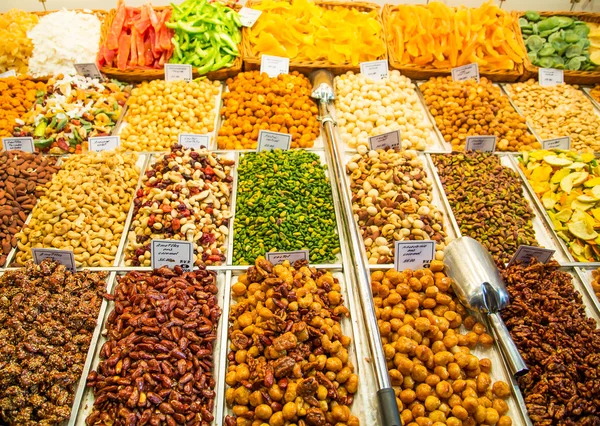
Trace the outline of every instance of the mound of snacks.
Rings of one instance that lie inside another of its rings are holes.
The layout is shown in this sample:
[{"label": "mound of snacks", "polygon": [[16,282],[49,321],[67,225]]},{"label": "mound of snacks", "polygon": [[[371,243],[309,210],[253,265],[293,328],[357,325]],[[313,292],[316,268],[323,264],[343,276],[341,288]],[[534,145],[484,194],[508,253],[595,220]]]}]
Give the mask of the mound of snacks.
[{"label": "mound of snacks", "polygon": [[16,119],[22,118],[32,107],[36,103],[42,102],[46,92],[46,84],[42,82],[36,82],[24,77],[10,77],[6,78],[0,78],[0,138],[12,136],[14,128],[16,124]]},{"label": "mound of snacks", "polygon": [[11,9],[6,12],[0,14],[0,39],[2,42],[0,45],[0,74],[13,69],[17,75],[21,74],[25,76],[28,72],[28,62],[33,50],[33,46],[32,42],[27,36],[27,32],[33,28],[38,22],[38,17],[34,14],[17,9]]}]

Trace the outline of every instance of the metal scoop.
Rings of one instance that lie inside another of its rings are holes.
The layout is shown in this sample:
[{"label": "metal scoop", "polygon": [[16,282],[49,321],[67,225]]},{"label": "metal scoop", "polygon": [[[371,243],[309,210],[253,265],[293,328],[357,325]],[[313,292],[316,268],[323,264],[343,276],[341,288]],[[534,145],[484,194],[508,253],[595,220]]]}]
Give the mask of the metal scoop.
[{"label": "metal scoop", "polygon": [[504,283],[491,255],[479,242],[469,237],[460,237],[449,244],[445,250],[444,259],[446,273],[453,281],[453,289],[461,303],[468,308],[475,311],[487,314],[495,338],[513,376],[517,377],[526,373],[528,369],[498,312],[508,304],[509,296]]}]

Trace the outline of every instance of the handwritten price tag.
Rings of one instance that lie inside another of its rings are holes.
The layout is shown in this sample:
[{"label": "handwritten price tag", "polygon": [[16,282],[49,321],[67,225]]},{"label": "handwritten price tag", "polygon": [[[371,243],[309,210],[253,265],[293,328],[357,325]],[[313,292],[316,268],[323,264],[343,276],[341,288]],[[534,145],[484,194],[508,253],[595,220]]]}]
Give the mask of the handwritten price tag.
[{"label": "handwritten price tag", "polygon": [[289,58],[267,55],[261,55],[261,60],[260,73],[267,73],[269,77],[274,78],[281,74],[289,74]]},{"label": "handwritten price tag", "polygon": [[72,272],[76,272],[76,265],[73,251],[53,249],[35,248],[31,249],[33,259],[35,263],[39,265],[42,261],[46,259],[50,259],[55,261],[63,265]]},{"label": "handwritten price tag", "polygon": [[558,84],[562,84],[564,81],[564,74],[563,70],[547,68],[539,68],[538,77],[539,82],[540,86],[553,86]]},{"label": "handwritten price tag", "polygon": [[8,151],[15,150],[20,150],[26,152],[35,152],[34,141],[32,137],[8,137],[6,138],[2,138],[2,142],[4,150]]},{"label": "handwritten price tag", "polygon": [[120,145],[120,136],[104,136],[102,137],[92,137],[88,139],[89,146],[89,150],[94,152],[109,151],[117,149]]},{"label": "handwritten price tag", "polygon": [[16,71],[13,69],[12,69],[0,74],[0,78],[16,77]]},{"label": "handwritten price tag", "polygon": [[547,263],[551,258],[555,252],[555,250],[548,249],[537,247],[522,245],[517,248],[517,250],[511,259],[508,264],[509,266],[515,262],[522,262],[528,264],[531,262],[532,258],[536,258],[539,262],[543,263]]},{"label": "handwritten price tag", "polygon": [[402,271],[408,269],[416,270],[429,267],[430,263],[435,257],[435,241],[430,240],[416,241],[411,240],[407,241],[395,241],[395,247],[394,268],[398,271]]},{"label": "handwritten price tag", "polygon": [[466,139],[466,145],[465,150],[468,151],[494,152],[496,144],[496,136],[468,136]]},{"label": "handwritten price tag", "polygon": [[245,7],[241,7],[243,8],[239,11],[239,16],[242,26],[251,28],[255,23],[258,19],[262,13],[262,11]]},{"label": "handwritten price tag", "polygon": [[188,64],[164,64],[165,81],[177,81],[182,80],[188,82],[192,81],[193,77],[192,70],[192,66]]},{"label": "handwritten price tag", "polygon": [[259,131],[258,141],[257,152],[273,150],[278,149],[285,150],[289,150],[291,145],[292,136],[289,134],[269,131],[263,130]]},{"label": "handwritten price tag", "polygon": [[456,67],[451,70],[453,81],[463,81],[471,79],[475,79],[478,83],[480,81],[479,70],[477,63],[472,63],[464,66]]},{"label": "handwritten price tag", "polygon": [[568,135],[567,137],[563,137],[546,140],[542,141],[542,148],[545,150],[551,150],[555,149],[566,150],[571,150],[571,139]]},{"label": "handwritten price tag", "polygon": [[379,61],[361,62],[360,65],[360,70],[362,75],[373,80],[380,80],[389,78],[388,61],[386,60],[377,60]]},{"label": "handwritten price tag", "polygon": [[309,250],[297,250],[299,251],[277,252],[270,252],[266,253],[266,259],[274,265],[280,264],[287,260],[292,264],[298,260],[309,260]]},{"label": "handwritten price tag", "polygon": [[78,64],[74,64],[74,67],[79,75],[90,78],[94,78],[102,80],[105,78],[103,76],[95,63],[80,63]]},{"label": "handwritten price tag", "polygon": [[163,240],[153,239],[151,245],[151,260],[152,268],[157,269],[164,266],[172,269],[176,266],[180,266],[184,271],[191,271],[194,261],[193,257],[194,251],[193,244],[187,241],[171,240]]},{"label": "handwritten price tag", "polygon": [[399,129],[394,131],[390,132],[379,135],[373,136],[368,138],[370,147],[371,150],[384,149],[393,149],[397,151],[401,149],[401,134]]},{"label": "handwritten price tag", "polygon": [[194,149],[198,150],[203,147],[208,148],[210,141],[210,136],[202,134],[179,134],[178,139],[178,144],[187,149]]}]

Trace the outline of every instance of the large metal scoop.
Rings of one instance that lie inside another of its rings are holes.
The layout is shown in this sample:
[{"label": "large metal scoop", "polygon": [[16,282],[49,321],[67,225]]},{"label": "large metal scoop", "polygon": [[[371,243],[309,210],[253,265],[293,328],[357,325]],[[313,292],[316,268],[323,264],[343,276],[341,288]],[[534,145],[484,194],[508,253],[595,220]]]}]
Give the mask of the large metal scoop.
[{"label": "large metal scoop", "polygon": [[510,372],[516,377],[526,373],[528,369],[498,312],[508,304],[509,296],[503,281],[493,259],[486,249],[477,241],[469,237],[460,237],[449,244],[445,250],[444,259],[446,273],[453,281],[453,289],[461,303],[469,309],[486,314],[489,320],[495,338],[507,362]]}]

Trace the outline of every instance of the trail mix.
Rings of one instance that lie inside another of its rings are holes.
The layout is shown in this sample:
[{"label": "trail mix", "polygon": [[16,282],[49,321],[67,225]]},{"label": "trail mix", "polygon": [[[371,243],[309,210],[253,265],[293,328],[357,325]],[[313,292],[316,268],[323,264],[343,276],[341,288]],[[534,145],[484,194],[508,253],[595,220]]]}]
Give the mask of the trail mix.
[{"label": "trail mix", "polygon": [[330,185],[320,158],[317,154],[301,150],[281,151],[281,150],[245,154],[239,161],[236,217],[234,223],[234,265],[248,265],[267,252],[277,251],[310,250],[310,263],[326,263],[334,261],[340,249],[339,239],[337,234],[335,213]]},{"label": "trail mix", "polygon": [[225,426],[264,424],[283,426],[289,423],[313,425],[340,424],[359,426],[359,420],[349,411],[358,388],[358,377],[349,358],[351,338],[343,334],[340,319],[350,314],[344,305],[338,280],[328,272],[308,267],[306,261],[295,262],[293,266],[287,262],[274,266],[262,257],[232,286],[235,303],[230,309],[229,328],[230,351],[227,358],[229,363],[225,380],[228,387],[225,394],[226,403],[233,413],[225,418]]},{"label": "trail mix", "polygon": [[446,236],[443,221],[443,215],[432,202],[432,180],[428,176],[415,151],[371,150],[367,153],[354,155],[346,166],[346,171],[350,178],[350,185],[352,192],[352,209],[363,238],[368,259],[371,264],[392,263],[394,258],[394,242],[405,240],[436,240],[436,259],[442,259]]},{"label": "trail mix", "polygon": [[230,204],[233,177],[232,172],[234,161],[217,156],[206,149],[194,150],[175,145],[170,152],[159,156],[142,178],[142,187],[138,189],[134,203],[133,218],[128,236],[128,243],[125,250],[125,266],[151,266],[151,239],[167,239],[188,241],[194,244],[194,265],[205,264],[209,265],[220,264],[225,261],[225,242],[229,232]]}]

